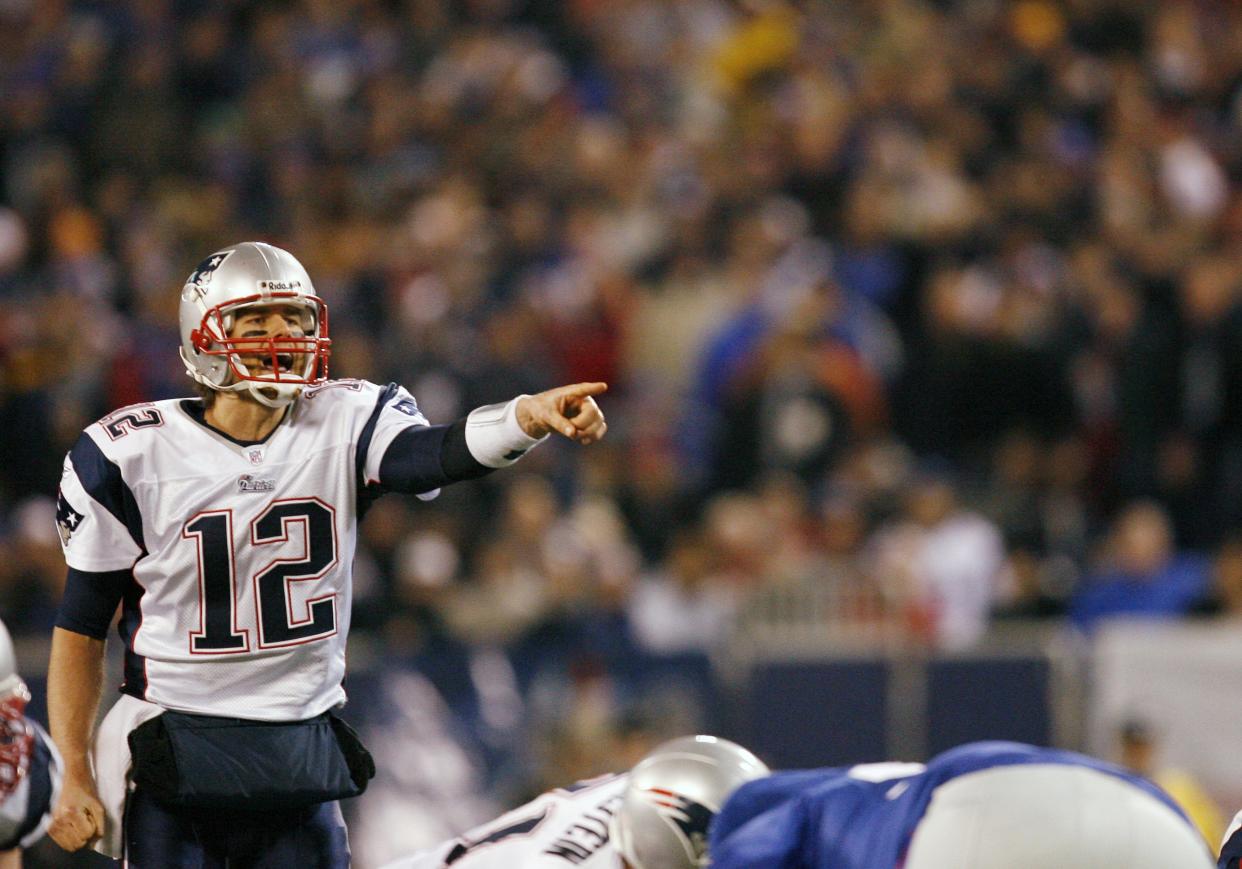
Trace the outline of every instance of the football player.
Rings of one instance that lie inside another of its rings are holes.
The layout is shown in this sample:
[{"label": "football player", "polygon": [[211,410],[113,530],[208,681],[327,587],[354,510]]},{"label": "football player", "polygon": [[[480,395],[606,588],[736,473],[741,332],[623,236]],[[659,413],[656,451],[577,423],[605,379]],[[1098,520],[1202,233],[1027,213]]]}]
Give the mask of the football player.
[{"label": "football player", "polygon": [[42,837],[51,819],[51,806],[60,788],[61,776],[60,759],[48,736],[38,724],[25,716],[24,711],[31,694],[17,672],[14,650],[7,628],[0,621],[0,869],[18,869],[21,865],[20,849],[32,845]]},{"label": "football player", "polygon": [[[350,853],[336,800],[312,797],[364,788],[370,758],[328,713],[343,704],[346,638],[350,624],[351,574],[359,518],[376,497],[391,490],[432,498],[441,486],[512,464],[553,431],[584,445],[603,437],[607,425],[594,397],[607,389],[603,383],[580,383],[478,409],[449,425],[431,425],[402,386],[326,378],[330,346],[328,310],[301,264],[288,252],[264,243],[246,242],[218,251],[199,264],[180,292],[181,357],[200,397],[144,403],[116,410],[86,429],[66,459],[56,514],[69,571],[48,669],[51,730],[66,764],[65,784],[49,834],[69,851],[97,840],[95,848],[134,867],[216,866],[244,857],[249,866],[346,867]],[[125,654],[123,692],[93,739],[91,731],[100,696],[104,637],[118,603]],[[278,780],[297,793],[269,793],[262,772],[275,763]],[[218,782],[221,764],[237,777]],[[202,805],[218,793],[224,805]],[[220,809],[237,810],[222,822]]]},{"label": "football player", "polygon": [[674,739],[655,748],[628,773],[606,776],[550,792],[492,822],[430,850],[388,865],[385,869],[564,869],[574,866],[590,869],[693,869],[705,865],[709,823],[729,795],[738,785],[769,773],[766,766],[753,754],[735,743],[706,735]]},{"label": "football player", "polygon": [[1209,869],[1214,864],[1202,837],[1166,794],[1149,782],[1111,765],[1074,753],[999,741],[969,744],[941,754],[926,764],[874,764],[842,769],[783,772],[741,786],[724,806],[711,830],[712,869],[1082,869],[1116,866],[1131,869]]}]

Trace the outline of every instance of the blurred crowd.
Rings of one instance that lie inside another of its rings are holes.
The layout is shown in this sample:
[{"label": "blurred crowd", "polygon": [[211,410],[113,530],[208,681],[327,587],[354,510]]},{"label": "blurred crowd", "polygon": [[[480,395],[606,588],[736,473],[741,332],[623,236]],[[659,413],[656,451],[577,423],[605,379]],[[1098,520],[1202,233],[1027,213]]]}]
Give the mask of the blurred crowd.
[{"label": "blurred crowd", "polygon": [[[770,0],[1,0],[0,30],[0,614],[19,634],[49,631],[63,572],[51,513],[61,458],[86,423],[125,403],[190,394],[177,354],[177,290],[201,257],[235,240],[266,239],[298,255],[332,310],[333,374],[406,384],[432,421],[447,422],[480,404],[577,380],[608,380],[609,438],[589,451],[549,444],[510,472],[448,490],[434,503],[381,500],[366,520],[357,570],[356,648],[410,656],[441,646],[574,649],[571,683],[588,697],[598,665],[622,648],[662,655],[715,652],[734,631],[793,622],[870,629],[936,648],[970,648],[1000,619],[1054,618],[1087,630],[1118,612],[1160,617],[1242,614],[1242,194],[1242,6],[1227,0],[856,0],[846,3]],[[536,664],[516,684],[537,690]]]}]

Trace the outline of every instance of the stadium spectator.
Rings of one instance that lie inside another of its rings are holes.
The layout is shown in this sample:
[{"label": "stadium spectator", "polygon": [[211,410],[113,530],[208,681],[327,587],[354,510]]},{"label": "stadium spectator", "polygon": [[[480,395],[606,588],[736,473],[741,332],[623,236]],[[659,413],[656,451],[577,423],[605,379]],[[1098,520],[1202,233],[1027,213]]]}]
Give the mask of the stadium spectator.
[{"label": "stadium spectator", "polygon": [[1109,539],[1104,563],[1098,571],[1086,577],[1071,602],[1069,615],[1074,624],[1084,631],[1090,631],[1103,620],[1116,617],[1173,618],[1187,613],[1206,591],[1210,579],[1208,561],[1198,554],[1176,552],[1168,513],[1154,502],[1139,502],[1129,505],[1116,521]]},{"label": "stadium spectator", "polygon": [[665,653],[693,650],[708,652],[717,649],[726,637],[741,599],[741,590],[721,581],[714,554],[700,532],[688,530],[680,533],[671,543],[664,572],[642,576],[631,594],[628,609],[629,621],[639,647],[652,652]]},{"label": "stadium spectator", "polygon": [[880,528],[869,545],[873,559],[873,576],[916,633],[939,648],[965,648],[979,641],[987,630],[988,618],[998,594],[1004,559],[1004,544],[995,526],[986,518],[961,506],[953,482],[940,471],[926,471],[912,481],[902,517]]},{"label": "stadium spectator", "polygon": [[1141,719],[1131,718],[1122,722],[1117,728],[1118,754],[1117,760],[1120,765],[1160,786],[1178,805],[1209,843],[1219,842],[1225,830],[1225,817],[1220,807],[1197,780],[1187,771],[1170,765],[1161,757],[1162,747],[1155,726]]}]

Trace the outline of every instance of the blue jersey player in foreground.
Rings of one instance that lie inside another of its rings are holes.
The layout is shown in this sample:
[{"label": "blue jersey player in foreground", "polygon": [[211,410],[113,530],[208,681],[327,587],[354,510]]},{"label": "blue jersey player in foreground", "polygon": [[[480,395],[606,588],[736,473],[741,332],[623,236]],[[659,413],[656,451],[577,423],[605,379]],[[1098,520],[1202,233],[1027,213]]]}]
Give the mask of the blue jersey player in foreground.
[{"label": "blue jersey player in foreground", "polygon": [[[180,290],[181,357],[200,395],[121,408],[87,427],[65,461],[56,516],[69,570],[49,663],[49,714],[52,734],[65,762],[65,780],[48,835],[71,852],[89,844],[135,869],[199,869],[239,865],[260,869],[347,867],[351,858],[338,800],[359,793],[375,770],[369,755],[334,711],[345,704],[343,682],[358,521],[372,499],[391,491],[432,497],[441,486],[510,465],[553,431],[584,445],[600,440],[607,426],[593,397],[607,389],[604,383],[574,384],[480,408],[449,425],[431,425],[403,387],[327,378],[329,312],[302,265],[286,250],[248,241],[218,251],[202,262]],[[123,692],[96,733],[91,733],[102,690],[104,639],[118,604],[126,659]]]},{"label": "blue jersey player in foreground", "polygon": [[743,784],[728,800],[712,825],[710,847],[712,869],[1102,869],[1210,869],[1214,865],[1205,841],[1159,788],[1114,766],[1078,754],[1005,742],[969,744],[939,755],[926,764],[874,764],[844,769],[781,772]]},{"label": "blue jersey player in foreground", "polygon": [[21,865],[20,849],[32,845],[42,837],[51,819],[51,807],[60,789],[61,775],[60,759],[48,736],[39,725],[24,714],[30,695],[25,683],[17,673],[13,646],[5,625],[0,621],[0,869],[18,869]]}]

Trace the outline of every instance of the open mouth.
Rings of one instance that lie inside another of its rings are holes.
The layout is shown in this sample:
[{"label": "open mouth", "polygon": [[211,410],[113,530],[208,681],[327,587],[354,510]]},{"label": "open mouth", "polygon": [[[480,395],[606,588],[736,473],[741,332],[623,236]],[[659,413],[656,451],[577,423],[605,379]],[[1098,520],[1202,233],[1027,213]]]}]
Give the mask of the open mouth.
[{"label": "open mouth", "polygon": [[287,374],[292,372],[294,362],[294,358],[293,354],[277,354],[275,357],[275,368],[271,358],[266,358],[261,361],[259,366],[262,372],[269,374]]}]

